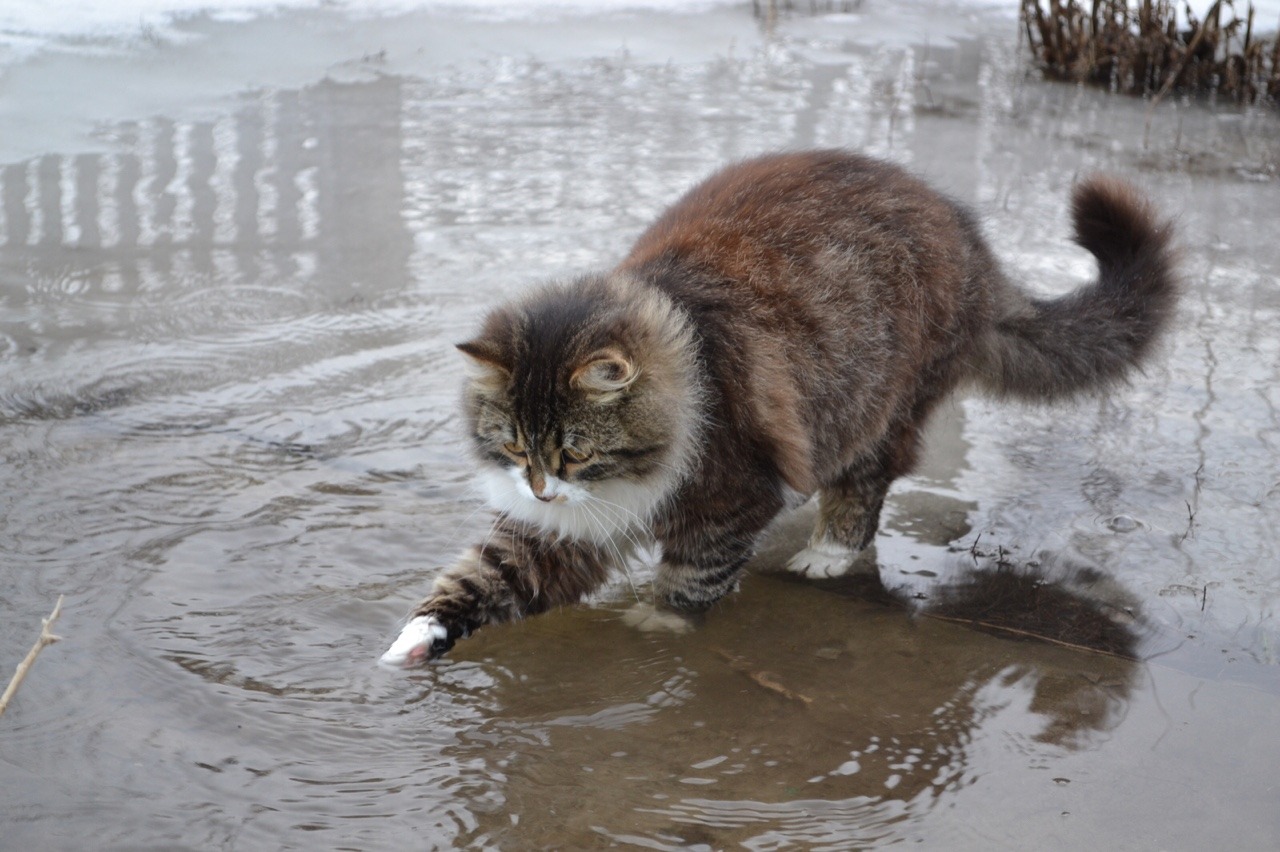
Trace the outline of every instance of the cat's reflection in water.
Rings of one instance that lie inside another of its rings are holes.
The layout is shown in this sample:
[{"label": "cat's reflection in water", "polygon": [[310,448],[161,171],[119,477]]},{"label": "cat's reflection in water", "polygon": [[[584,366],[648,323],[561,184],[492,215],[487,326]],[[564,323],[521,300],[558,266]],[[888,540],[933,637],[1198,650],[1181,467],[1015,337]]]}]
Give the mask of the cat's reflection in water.
[{"label": "cat's reflection in water", "polygon": [[975,560],[965,552],[951,556],[947,580],[924,598],[885,586],[874,571],[819,583],[801,582],[783,573],[753,575],[694,632],[644,634],[626,625],[627,591],[615,602],[563,609],[546,617],[481,633],[420,676],[434,682],[449,672],[472,669],[487,685],[475,693],[483,721],[450,752],[491,776],[505,803],[500,812],[477,814],[476,834],[535,844],[591,835],[597,826],[629,826],[637,836],[725,846],[765,834],[800,839],[821,832],[866,843],[889,835],[914,810],[942,807],[991,768],[989,751],[1021,753],[1031,764],[1066,751],[1091,748],[1124,718],[1140,667],[1132,660],[1145,633],[1141,616],[1105,578],[1050,557],[1036,570]]}]

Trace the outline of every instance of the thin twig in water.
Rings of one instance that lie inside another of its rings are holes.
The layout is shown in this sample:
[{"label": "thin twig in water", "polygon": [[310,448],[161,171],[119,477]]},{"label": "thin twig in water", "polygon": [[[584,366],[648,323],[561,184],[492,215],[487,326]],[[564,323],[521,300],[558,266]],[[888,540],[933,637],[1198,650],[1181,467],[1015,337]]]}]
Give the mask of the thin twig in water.
[{"label": "thin twig in water", "polygon": [[49,616],[42,619],[42,631],[35,644],[22,661],[18,665],[14,674],[0,699],[0,715],[2,715],[40,652],[44,647],[60,640],[62,638],[51,633],[50,628],[59,615],[64,597],[60,595],[52,612]]},{"label": "thin twig in water", "polygon": [[1138,659],[1130,655],[1070,642],[1050,637],[1040,633],[975,619],[925,612],[920,614],[925,617],[941,621],[965,625],[1032,639],[1078,651],[1131,661]]},{"label": "thin twig in water", "polygon": [[1185,541],[1192,531],[1194,524],[1195,514],[1189,502],[1184,500],[1188,511],[1188,526],[1180,540],[1180,542]]},{"label": "thin twig in water", "polygon": [[770,672],[753,670],[743,658],[733,655],[723,649],[715,648],[715,652],[727,661],[732,669],[744,674],[759,686],[776,693],[788,699],[801,702],[807,706],[812,704],[813,700],[811,697],[792,691],[777,681]]}]

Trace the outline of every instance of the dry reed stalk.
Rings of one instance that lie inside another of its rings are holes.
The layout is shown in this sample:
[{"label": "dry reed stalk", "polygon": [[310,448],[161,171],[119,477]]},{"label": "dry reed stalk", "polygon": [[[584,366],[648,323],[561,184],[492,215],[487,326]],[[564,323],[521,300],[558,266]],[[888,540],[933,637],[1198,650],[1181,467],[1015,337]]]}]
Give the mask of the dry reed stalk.
[{"label": "dry reed stalk", "polygon": [[1200,20],[1186,4],[1186,26],[1178,27],[1176,0],[1091,0],[1086,10],[1082,0],[1021,0],[1023,23],[1032,52],[1044,73],[1050,78],[1106,86],[1114,91],[1153,97],[1153,107],[1173,90],[1197,94],[1210,93],[1248,104],[1280,101],[1280,38],[1261,39],[1256,36],[1252,3],[1247,4],[1243,19],[1236,11],[1236,0],[1215,0]]},{"label": "dry reed stalk", "polygon": [[0,716],[4,713],[38,655],[43,648],[60,640],[60,637],[50,632],[50,628],[59,615],[64,597],[60,595],[52,612],[49,616],[42,619],[42,631],[35,644],[17,667],[14,674],[0,699]]},{"label": "dry reed stalk", "polygon": [[756,18],[765,20],[768,24],[776,21],[780,13],[794,14],[806,12],[811,15],[854,12],[862,6],[862,0],[752,0],[753,13]]}]

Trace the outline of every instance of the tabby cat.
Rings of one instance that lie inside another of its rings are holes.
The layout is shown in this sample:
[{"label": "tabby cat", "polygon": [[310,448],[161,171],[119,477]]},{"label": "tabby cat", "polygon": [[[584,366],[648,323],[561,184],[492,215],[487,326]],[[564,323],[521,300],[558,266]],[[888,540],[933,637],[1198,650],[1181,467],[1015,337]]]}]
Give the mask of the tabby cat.
[{"label": "tabby cat", "polygon": [[819,515],[809,543],[787,567],[811,578],[841,575],[873,539],[887,488],[916,462],[922,428],[935,405],[963,381],[1016,400],[1051,401],[1113,386],[1147,355],[1175,309],[1177,282],[1168,228],[1137,191],[1114,179],[1094,178],[1077,185],[1072,198],[1076,241],[1098,258],[1098,280],[1058,299],[1033,298],[1005,277],[970,212],[892,164],[837,150],[775,154],[729,166],[690,191],[651,225],[616,269],[540,288],[490,313],[477,337],[458,346],[471,367],[463,404],[484,487],[498,516],[492,534],[441,573],[381,662],[407,668],[438,656],[481,626],[517,619],[579,600],[602,584],[639,541],[662,548],[653,591],[659,609],[701,612],[733,590],[761,532],[780,511],[817,493]]}]

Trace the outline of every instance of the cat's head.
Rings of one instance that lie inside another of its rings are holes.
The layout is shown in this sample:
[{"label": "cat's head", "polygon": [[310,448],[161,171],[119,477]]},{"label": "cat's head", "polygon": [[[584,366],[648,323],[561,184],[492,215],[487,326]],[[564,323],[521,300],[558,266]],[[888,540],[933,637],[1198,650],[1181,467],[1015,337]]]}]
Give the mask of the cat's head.
[{"label": "cat's head", "polygon": [[496,509],[557,535],[599,540],[640,522],[672,491],[685,474],[694,454],[701,412],[696,346],[688,319],[664,296],[633,281],[595,277],[545,288],[490,313],[479,336],[458,346],[470,365],[464,407],[489,499]]}]

